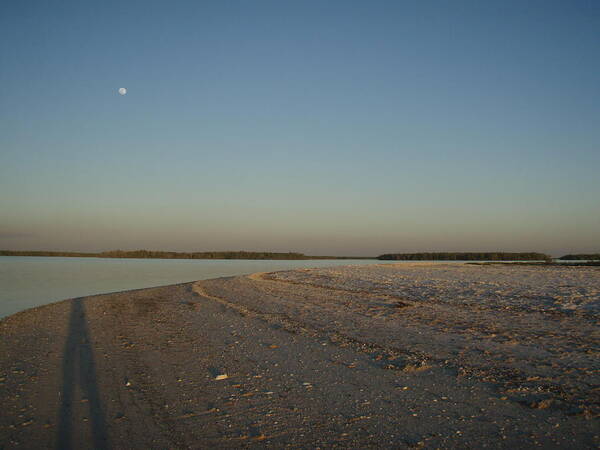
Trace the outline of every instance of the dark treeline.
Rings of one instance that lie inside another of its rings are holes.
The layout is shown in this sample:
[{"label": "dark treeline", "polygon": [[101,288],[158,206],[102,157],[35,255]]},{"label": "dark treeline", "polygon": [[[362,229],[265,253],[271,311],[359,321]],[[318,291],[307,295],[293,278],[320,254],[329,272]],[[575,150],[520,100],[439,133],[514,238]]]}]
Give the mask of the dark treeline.
[{"label": "dark treeline", "polygon": [[133,251],[115,250],[96,253],[72,252],[44,251],[20,251],[0,250],[0,256],[36,256],[59,257],[88,257],[111,258],[130,258],[153,259],[258,259],[281,260],[331,259],[373,259],[375,258],[354,257],[314,256],[308,256],[301,253],[289,252],[285,253],[271,252],[226,251],[200,252],[177,252],[138,250]]},{"label": "dark treeline", "polygon": [[562,260],[600,260],[600,253],[596,253],[594,254],[570,254],[562,256],[557,259]]},{"label": "dark treeline", "polygon": [[130,251],[114,250],[100,253],[98,257],[111,258],[129,258],[184,259],[274,259],[295,260],[308,258],[304,254],[291,252],[287,253],[265,252],[229,251],[199,252],[176,252],[158,251],[140,250]]},{"label": "dark treeline", "polygon": [[433,252],[431,253],[411,253],[383,254],[378,257],[379,260],[436,260],[459,261],[551,261],[551,256],[540,253],[532,252],[518,253],[496,252]]},{"label": "dark treeline", "polygon": [[59,257],[97,257],[101,254],[97,253],[71,252],[45,251],[20,251],[4,250],[0,250],[0,256],[36,256]]}]

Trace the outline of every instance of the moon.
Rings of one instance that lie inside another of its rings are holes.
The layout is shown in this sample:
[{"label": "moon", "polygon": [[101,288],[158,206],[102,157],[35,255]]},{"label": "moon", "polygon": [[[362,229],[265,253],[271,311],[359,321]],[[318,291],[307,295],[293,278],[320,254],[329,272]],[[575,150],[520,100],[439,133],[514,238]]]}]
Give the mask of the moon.
[{"label": "moon", "polygon": [[118,93],[122,96],[126,95],[127,93],[127,89],[122,87],[118,89]]}]

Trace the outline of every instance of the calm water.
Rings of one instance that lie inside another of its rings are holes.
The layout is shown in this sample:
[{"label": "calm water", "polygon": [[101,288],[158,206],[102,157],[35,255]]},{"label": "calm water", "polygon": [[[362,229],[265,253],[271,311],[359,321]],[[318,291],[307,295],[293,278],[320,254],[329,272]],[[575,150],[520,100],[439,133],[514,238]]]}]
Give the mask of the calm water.
[{"label": "calm water", "polygon": [[380,262],[372,260],[313,260],[291,261],[259,260],[191,260],[141,259],[68,258],[52,257],[12,257],[0,256],[0,318],[22,310],[64,299],[89,295],[179,283],[203,279],[246,274],[257,272],[282,270],[306,267],[318,267],[353,264],[371,264]]}]

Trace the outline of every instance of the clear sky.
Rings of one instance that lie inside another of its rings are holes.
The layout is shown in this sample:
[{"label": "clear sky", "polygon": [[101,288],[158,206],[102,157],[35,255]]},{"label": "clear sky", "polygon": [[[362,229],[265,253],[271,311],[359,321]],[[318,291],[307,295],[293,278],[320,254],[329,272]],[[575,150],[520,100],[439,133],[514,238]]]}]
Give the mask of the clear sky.
[{"label": "clear sky", "polygon": [[[375,255],[383,252],[485,250],[564,252],[600,251],[600,1],[585,1],[237,1],[6,1],[0,2],[0,249],[95,250],[115,249],[300,251],[308,254]],[[117,94],[120,87],[128,88],[125,97]]]}]

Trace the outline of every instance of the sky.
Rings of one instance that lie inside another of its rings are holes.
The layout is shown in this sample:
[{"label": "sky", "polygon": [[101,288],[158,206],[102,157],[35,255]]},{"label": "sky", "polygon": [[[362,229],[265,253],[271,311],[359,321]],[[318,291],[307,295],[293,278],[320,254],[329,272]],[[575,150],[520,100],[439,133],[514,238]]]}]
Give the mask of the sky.
[{"label": "sky", "polygon": [[376,255],[388,252],[443,251],[539,251],[555,254],[600,251],[600,7],[599,1],[277,1],[7,1],[0,2],[0,249],[87,251],[140,248],[179,251],[238,250],[295,251],[315,255]]}]

